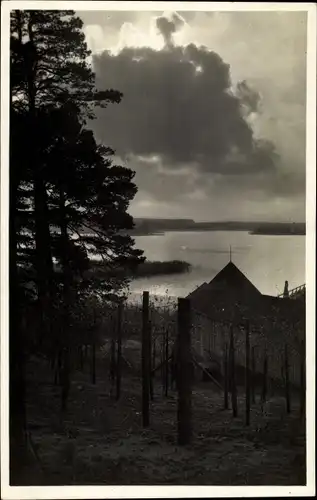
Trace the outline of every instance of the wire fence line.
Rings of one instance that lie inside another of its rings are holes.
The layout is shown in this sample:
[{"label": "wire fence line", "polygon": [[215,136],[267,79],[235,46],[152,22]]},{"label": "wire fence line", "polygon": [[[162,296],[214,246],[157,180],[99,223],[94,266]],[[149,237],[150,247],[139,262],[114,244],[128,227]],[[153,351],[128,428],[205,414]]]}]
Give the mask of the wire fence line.
[{"label": "wire fence line", "polygon": [[[298,387],[301,380],[301,362],[302,356],[300,339],[304,337],[303,332],[299,330],[294,325],[282,326],[277,324],[273,325],[267,320],[259,327],[257,324],[254,328],[250,321],[250,347],[254,349],[255,362],[256,368],[259,372],[263,371],[264,362],[267,357],[268,363],[268,376],[277,379],[283,380],[285,375],[284,371],[285,359],[285,344],[288,350],[289,382]],[[229,345],[230,335],[230,328],[233,326],[236,357],[236,363],[245,367],[246,355],[244,325],[240,323],[236,324],[229,321],[214,320],[208,316],[197,311],[193,311],[192,318],[192,343],[196,350],[202,354],[206,351],[211,352],[221,359],[225,349],[225,345]]]},{"label": "wire fence line", "polygon": [[[150,425],[150,402],[159,390],[165,396],[177,389],[179,410],[183,416],[180,420],[179,440],[183,445],[190,433],[192,382],[196,380],[196,374],[213,382],[213,387],[224,394],[224,406],[227,410],[230,398],[234,418],[239,408],[237,395],[245,397],[246,426],[250,421],[250,406],[255,403],[255,393],[261,396],[261,401],[266,401],[269,395],[274,395],[276,389],[282,388],[285,397],[287,412],[291,412],[291,394],[293,389],[299,389],[301,414],[305,412],[305,351],[303,323],[294,320],[284,321],[278,316],[260,315],[258,310],[242,310],[235,304],[228,304],[217,313],[211,306],[209,315],[196,310],[192,299],[177,299],[173,297],[165,303],[157,301],[145,290],[142,304],[119,303],[115,304],[94,304],[78,318],[79,331],[73,330],[71,350],[73,367],[82,371],[89,369],[91,385],[104,376],[104,368],[109,369],[110,391],[118,400],[121,396],[123,376],[135,376],[142,381],[142,418],[144,428]],[[60,362],[61,352],[56,349],[52,352],[54,383],[60,383],[62,374]]]},{"label": "wire fence line", "polygon": [[[209,315],[201,312],[191,306],[190,323],[191,342],[192,348],[201,358],[207,355],[222,363],[224,352],[230,341],[230,329],[233,328],[234,345],[237,365],[244,367],[246,361],[245,338],[245,324],[249,323],[250,335],[250,348],[253,353],[256,371],[263,373],[265,362],[267,366],[267,376],[273,379],[283,381],[285,377],[285,347],[287,351],[287,357],[289,382],[294,386],[299,386],[301,382],[302,351],[305,334],[304,325],[291,321],[281,321],[275,317],[250,315],[246,312],[244,316],[226,315],[213,317],[213,310]],[[166,333],[169,339],[169,345],[173,345],[177,335],[178,326],[177,321],[177,297],[169,297],[163,302],[150,295],[149,306],[149,319],[151,327],[151,334],[155,347],[159,351],[163,346]],[[121,313],[123,342],[129,340],[141,341],[142,321],[142,304],[132,304],[126,303]],[[102,335],[108,337],[115,333],[116,315],[116,306],[105,311],[102,323]]]}]

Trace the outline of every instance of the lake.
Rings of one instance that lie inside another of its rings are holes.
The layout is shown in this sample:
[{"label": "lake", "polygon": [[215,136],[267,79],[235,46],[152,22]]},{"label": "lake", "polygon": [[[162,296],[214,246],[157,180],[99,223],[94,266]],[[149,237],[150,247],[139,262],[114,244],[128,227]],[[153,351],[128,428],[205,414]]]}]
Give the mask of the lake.
[{"label": "lake", "polygon": [[225,231],[167,232],[161,235],[135,236],[136,248],[143,249],[148,260],[184,260],[193,265],[189,273],[174,275],[160,276],[138,279],[132,282],[130,288],[133,294],[147,290],[151,293],[158,295],[164,295],[168,289],[168,295],[183,297],[205,281],[210,281],[229,261],[229,250],[231,244],[232,252],[232,260],[237,266],[263,294],[276,295],[283,292],[285,280],[289,281],[289,290],[305,283],[305,236],[280,235],[252,235],[247,232],[239,231]]}]

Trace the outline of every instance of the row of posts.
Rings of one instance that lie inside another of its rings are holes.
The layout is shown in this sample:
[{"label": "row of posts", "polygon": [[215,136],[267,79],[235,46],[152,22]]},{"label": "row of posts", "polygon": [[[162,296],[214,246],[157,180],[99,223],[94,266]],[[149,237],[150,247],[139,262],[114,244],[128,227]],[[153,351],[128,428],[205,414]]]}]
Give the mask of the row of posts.
[{"label": "row of posts", "polygon": [[[191,368],[192,364],[191,353],[191,330],[190,301],[181,297],[178,301],[178,335],[176,343],[177,349],[176,379],[178,394],[178,407],[177,411],[178,433],[178,444],[185,445],[191,441],[192,433],[191,383]],[[142,350],[142,415],[143,427],[148,427],[150,424],[151,373],[151,337],[149,315],[149,292],[143,292]],[[167,366],[169,361],[168,356],[168,339],[165,339],[165,376],[166,380],[168,376]],[[165,390],[167,390],[167,380],[165,382]]]},{"label": "row of posts", "polygon": [[[236,379],[236,371],[235,354],[234,333],[232,325],[230,328],[229,349],[228,351],[228,343],[225,343],[224,352],[224,359],[223,363],[224,367],[223,371],[224,375],[224,409],[229,409],[229,391],[231,394],[231,404],[234,419],[238,416],[237,388]],[[251,404],[255,404],[255,385],[254,381],[255,377],[255,348],[250,349],[250,332],[249,323],[247,322],[245,326],[245,422],[247,426],[250,425],[250,414]],[[265,402],[267,390],[267,372],[268,366],[267,359],[267,355],[265,352],[263,366],[263,377],[262,394],[261,396],[262,402]]]},{"label": "row of posts", "polygon": [[[185,298],[178,298],[178,330],[176,342],[177,350],[177,358],[176,373],[178,396],[177,421],[178,425],[178,444],[185,445],[190,443],[192,434],[191,380],[192,376],[191,337],[191,321],[190,300]],[[150,415],[149,406],[151,394],[151,337],[149,315],[149,292],[143,292],[143,318],[142,341],[142,410],[143,426],[148,427],[150,423]],[[234,331],[232,325],[230,329],[229,348],[225,343],[224,356],[224,408],[229,409],[229,392],[231,395],[231,405],[234,419],[238,416],[238,409],[236,373]],[[248,320],[244,327],[245,335],[245,424],[249,427],[251,404],[256,403],[255,384],[256,371],[255,348],[250,346],[250,326]],[[285,397],[287,414],[291,412],[291,397],[289,371],[289,358],[287,345],[285,345],[283,364]],[[302,343],[301,350],[300,383],[300,414],[304,415],[305,401],[305,354],[304,343]],[[266,403],[268,388],[268,357],[266,351],[263,360],[262,375],[261,404]],[[168,363],[168,355],[164,363]]]},{"label": "row of posts", "polygon": [[[178,444],[183,445],[190,443],[192,435],[192,417],[191,394],[192,367],[191,344],[191,319],[190,300],[185,298],[178,298],[178,329],[176,343],[176,379],[178,395],[177,415],[178,431]],[[142,423],[145,428],[150,425],[150,401],[153,397],[153,387],[151,355],[152,355],[151,328],[149,313],[149,292],[144,290],[142,309]],[[231,406],[234,419],[238,416],[234,330],[232,325],[230,329],[229,346],[225,342],[223,368],[224,409],[229,409],[229,393],[231,397]],[[250,329],[249,322],[246,322],[245,329],[245,424],[249,427],[251,405],[256,402],[255,385],[256,368],[255,355],[255,347],[250,348]],[[116,399],[120,399],[121,387],[122,330],[122,304],[119,304],[115,327],[117,339],[112,338],[111,349],[111,359],[110,376],[112,384],[116,386]],[[291,407],[288,352],[287,346],[285,346],[283,365],[286,407],[287,414],[291,412]],[[305,401],[305,352],[304,343],[302,343],[300,374],[301,389],[300,394],[300,407],[301,415],[304,415]],[[268,376],[268,357],[266,352],[263,359],[262,376],[261,403],[265,403],[267,398]],[[165,369],[165,393],[167,396],[168,380],[168,365],[169,361],[168,346],[168,331],[165,333],[165,356],[162,365]],[[95,345],[92,345],[92,382],[96,383],[95,350]]]},{"label": "row of posts", "polygon": [[[229,409],[229,391],[231,394],[231,401],[233,417],[238,417],[237,391],[236,376],[234,334],[232,325],[230,330],[229,353],[227,343],[225,344],[223,366],[224,364],[224,409]],[[246,322],[245,329],[245,425],[250,426],[250,416],[251,404],[256,404],[256,388],[255,379],[257,379],[255,353],[255,347],[250,348],[250,327],[249,322]],[[286,408],[286,413],[291,414],[291,395],[289,369],[290,370],[288,348],[285,343],[282,367],[282,377],[284,380],[284,389]],[[304,416],[305,404],[306,400],[305,395],[306,388],[305,371],[305,351],[304,342],[302,342],[300,356],[300,415]],[[262,376],[261,399],[262,408],[267,399],[268,387],[268,356],[266,351],[263,358]]]}]

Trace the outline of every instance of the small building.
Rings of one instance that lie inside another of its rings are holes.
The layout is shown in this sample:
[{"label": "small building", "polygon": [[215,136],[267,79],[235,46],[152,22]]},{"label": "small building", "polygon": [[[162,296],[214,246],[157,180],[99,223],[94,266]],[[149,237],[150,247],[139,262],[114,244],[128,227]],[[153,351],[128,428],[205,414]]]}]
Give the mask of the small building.
[{"label": "small building", "polygon": [[[245,327],[248,321],[250,329],[251,346],[257,352],[257,365],[262,366],[265,354],[269,356],[269,373],[274,378],[280,378],[285,346],[288,345],[290,364],[292,369],[291,378],[295,384],[299,379],[300,354],[305,337],[305,300],[298,300],[303,294],[294,294],[285,287],[287,292],[278,297],[262,294],[255,286],[231,260],[209,283],[204,283],[188,295],[191,302],[193,331],[192,336],[193,348],[201,356],[210,352],[221,361],[223,355],[225,344],[228,348],[230,327],[235,329],[236,355],[237,363],[243,366],[245,359]],[[305,287],[299,287],[301,292]]]},{"label": "small building", "polygon": [[[288,292],[276,297],[262,294],[237,266],[231,261],[208,283],[204,283],[188,295],[193,309],[207,315],[219,320],[236,321],[248,319],[250,321],[257,319],[257,324],[262,316],[271,316],[271,315],[290,320],[298,318],[303,314],[305,305],[303,301],[297,301],[294,304],[294,299],[303,296],[303,294],[293,294],[292,291],[288,291],[288,282],[286,286]],[[295,289],[304,292],[304,286]]]}]

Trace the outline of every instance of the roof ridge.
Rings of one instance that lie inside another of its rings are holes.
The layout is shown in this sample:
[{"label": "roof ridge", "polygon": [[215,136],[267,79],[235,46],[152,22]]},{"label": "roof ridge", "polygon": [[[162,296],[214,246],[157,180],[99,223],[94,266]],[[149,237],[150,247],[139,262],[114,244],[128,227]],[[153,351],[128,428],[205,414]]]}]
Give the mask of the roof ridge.
[{"label": "roof ridge", "polygon": [[233,276],[229,273],[235,272],[234,276],[238,276],[239,278],[244,280],[252,289],[260,294],[262,293],[257,289],[257,288],[249,279],[239,268],[236,264],[231,261],[229,261],[212,279],[208,284],[211,285],[215,285],[223,280],[226,281],[226,278],[231,278]]}]

